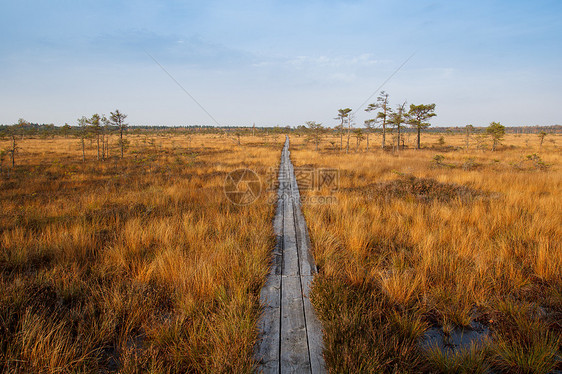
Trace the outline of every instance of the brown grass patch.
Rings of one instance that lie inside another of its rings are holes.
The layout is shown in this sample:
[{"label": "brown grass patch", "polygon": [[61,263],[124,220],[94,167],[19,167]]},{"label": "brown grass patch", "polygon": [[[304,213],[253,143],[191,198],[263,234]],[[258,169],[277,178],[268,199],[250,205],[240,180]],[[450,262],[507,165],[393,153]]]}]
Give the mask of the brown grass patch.
[{"label": "brown grass patch", "polygon": [[432,201],[447,202],[457,201],[463,203],[468,203],[475,200],[489,197],[490,193],[479,191],[466,186],[452,183],[442,183],[430,178],[418,178],[414,176],[402,176],[401,178],[389,181],[371,184],[364,187],[349,188],[342,191],[347,192],[358,192],[364,195],[366,199],[387,201],[392,198],[421,201],[428,203]]},{"label": "brown grass patch", "polygon": [[102,163],[95,160],[95,144],[87,144],[87,161],[82,164],[80,143],[73,139],[26,139],[20,142],[15,169],[3,168],[0,178],[0,314],[0,372],[152,372],[156,373],[215,372],[250,372],[255,366],[252,355],[257,332],[256,323],[259,316],[259,293],[268,271],[271,250],[274,246],[271,223],[273,207],[264,193],[253,205],[242,207],[231,204],[224,195],[223,184],[227,173],[239,167],[252,168],[264,181],[268,171],[278,165],[283,138],[269,139],[267,144],[254,137],[252,145],[236,145],[228,138],[212,135],[194,135],[189,143],[183,136],[170,137],[130,135],[131,147],[123,160],[118,157],[116,138],[111,141],[111,157]]},{"label": "brown grass patch", "polygon": [[[291,154],[297,167],[304,164],[338,169],[340,173],[339,190],[333,193],[338,204],[308,204],[304,209],[320,273],[313,286],[313,298],[326,332],[326,360],[331,370],[338,372],[378,371],[389,372],[487,372],[490,368],[499,372],[547,372],[560,367],[562,312],[561,294],[562,286],[562,181],[559,136],[551,136],[553,141],[538,151],[537,135],[507,136],[500,152],[490,152],[473,143],[470,149],[463,149],[463,136],[445,136],[447,144],[456,146],[436,162],[434,149],[387,151],[376,149],[345,153],[334,150],[327,144],[316,153],[312,145],[294,142]],[[439,329],[445,335],[473,328],[475,320],[489,330],[490,340],[472,346],[458,347],[449,352],[425,349],[420,342],[428,329]],[[435,135],[423,136],[421,142],[431,142]],[[327,191],[303,191],[304,194],[321,194]]]}]

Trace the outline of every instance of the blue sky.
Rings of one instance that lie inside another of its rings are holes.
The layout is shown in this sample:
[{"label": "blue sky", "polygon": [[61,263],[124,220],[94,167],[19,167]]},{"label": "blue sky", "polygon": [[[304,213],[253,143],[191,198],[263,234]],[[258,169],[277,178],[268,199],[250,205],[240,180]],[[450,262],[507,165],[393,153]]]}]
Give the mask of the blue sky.
[{"label": "blue sky", "polygon": [[0,0],[0,123],[11,124],[21,117],[38,123],[75,124],[78,117],[118,110],[128,114],[130,123],[163,125],[214,124],[213,120],[149,57],[148,52],[222,125],[296,125],[312,120],[332,126],[338,109],[348,107],[357,110],[356,121],[359,126],[370,116],[358,107],[411,55],[415,53],[405,66],[384,86],[394,106],[400,103],[437,103],[433,124],[439,126],[487,125],[490,121],[499,121],[506,125],[540,125],[561,124],[562,82],[562,0],[519,1],[443,1],[403,0],[393,1],[363,0],[167,1],[146,0],[126,1]]}]

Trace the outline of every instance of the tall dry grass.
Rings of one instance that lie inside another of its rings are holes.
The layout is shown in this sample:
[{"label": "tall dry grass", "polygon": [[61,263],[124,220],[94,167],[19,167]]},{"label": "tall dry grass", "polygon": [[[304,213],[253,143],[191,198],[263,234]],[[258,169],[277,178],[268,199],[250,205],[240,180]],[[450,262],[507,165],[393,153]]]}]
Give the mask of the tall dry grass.
[{"label": "tall dry grass", "polygon": [[131,145],[123,160],[118,158],[116,137],[108,161],[96,162],[95,143],[88,144],[86,164],[81,162],[81,148],[77,139],[26,139],[20,142],[14,171],[4,166],[0,180],[0,372],[121,372],[125,373],[250,372],[254,367],[252,352],[257,334],[256,323],[259,313],[259,292],[267,274],[273,241],[272,224],[273,208],[264,193],[255,204],[243,207],[231,204],[222,192],[226,173],[241,167],[252,168],[263,178],[279,161],[283,137],[263,139],[244,137],[240,146],[230,139],[218,135],[166,136],[150,134],[130,136]]},{"label": "tall dry grass", "polygon": [[[339,138],[328,138],[319,152],[303,138],[294,137],[292,156],[297,165],[337,168],[340,172],[339,190],[334,193],[338,204],[305,205],[304,210],[313,243],[313,252],[321,272],[312,286],[314,302],[325,329],[326,361],[333,372],[485,372],[491,368],[499,372],[547,372],[560,367],[562,320],[562,185],[560,136],[550,135],[541,148],[537,135],[507,135],[499,152],[485,151],[486,139],[482,137],[467,150],[464,136],[444,135],[445,145],[438,141],[439,135],[422,136],[425,149],[413,150],[413,136],[406,144],[410,149],[383,152],[377,147],[380,137],[371,138],[371,150],[366,153],[364,140],[358,150],[346,154],[339,151]],[[480,322],[489,333],[486,342],[478,346],[445,352],[423,348],[424,335],[431,327],[442,329],[444,336],[460,329],[470,330]],[[305,194],[326,194],[326,191],[304,191]]]}]

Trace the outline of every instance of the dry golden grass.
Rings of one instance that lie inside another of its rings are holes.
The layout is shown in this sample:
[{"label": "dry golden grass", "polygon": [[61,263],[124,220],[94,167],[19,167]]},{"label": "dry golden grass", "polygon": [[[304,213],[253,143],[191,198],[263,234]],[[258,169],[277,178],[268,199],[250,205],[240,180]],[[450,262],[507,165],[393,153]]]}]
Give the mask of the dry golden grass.
[{"label": "dry golden grass", "polygon": [[[257,334],[256,323],[259,313],[259,292],[267,274],[273,240],[272,225],[273,207],[264,193],[255,204],[243,207],[231,204],[224,196],[223,185],[227,173],[239,167],[250,167],[262,177],[278,165],[283,138],[279,136],[266,139],[244,137],[242,147],[222,135],[166,136],[150,134],[129,136],[131,146],[123,160],[119,159],[114,138],[109,159],[98,163],[93,143],[87,143],[87,162],[82,164],[80,143],[75,138],[27,139],[20,141],[15,170],[8,170],[5,160],[0,180],[0,372],[124,372],[182,373],[187,372],[250,372],[254,367],[252,352]],[[0,141],[0,149],[9,147],[8,141]]]},{"label": "dry golden grass", "polygon": [[[339,138],[326,138],[319,152],[301,138],[293,137],[292,156],[296,164],[340,169],[340,189],[334,193],[338,204],[305,205],[304,210],[313,243],[313,252],[320,269],[313,286],[314,303],[325,327],[326,361],[333,372],[413,372],[486,372],[490,367],[503,372],[547,372],[561,365],[559,360],[562,328],[562,159],[561,136],[549,135],[540,149],[537,135],[507,135],[498,152],[479,150],[473,136],[470,150],[463,149],[465,138],[459,135],[444,135],[445,145],[437,143],[441,134],[422,136],[422,150],[413,150],[414,135],[405,143],[411,148],[395,152],[379,150],[380,136],[371,136],[371,151],[365,152],[363,140],[357,153],[352,137],[353,152],[346,154],[339,151]],[[447,330],[463,327],[468,329],[475,320],[490,329],[490,342],[451,354],[421,348],[420,341],[431,326]],[[327,191],[308,191],[307,194],[323,194]],[[480,138],[478,142],[483,148],[486,139]]]}]

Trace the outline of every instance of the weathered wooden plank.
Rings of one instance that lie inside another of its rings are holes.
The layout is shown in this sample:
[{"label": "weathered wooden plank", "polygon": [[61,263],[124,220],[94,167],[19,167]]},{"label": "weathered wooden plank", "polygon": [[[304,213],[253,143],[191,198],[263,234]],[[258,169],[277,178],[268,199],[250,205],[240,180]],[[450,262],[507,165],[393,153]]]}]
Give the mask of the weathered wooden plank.
[{"label": "weathered wooden plank", "polygon": [[273,261],[269,276],[260,296],[263,312],[259,322],[260,336],[256,356],[260,363],[258,371],[265,373],[325,373],[325,366],[322,354],[322,331],[309,299],[310,285],[316,268],[309,250],[309,238],[305,220],[300,207],[300,199],[293,166],[290,160],[289,141],[287,136],[282,154],[278,180],[279,184],[277,208],[273,224],[277,242],[273,255]]},{"label": "weathered wooden plank", "polygon": [[283,243],[283,275],[299,275],[299,263],[295,227],[295,223],[293,217],[293,206],[292,201],[289,199],[284,202],[284,220]]},{"label": "weathered wooden plank", "polygon": [[316,316],[309,297],[310,293],[310,287],[313,277],[314,276],[301,276],[302,287],[303,291],[303,302],[305,313],[305,318],[307,330],[307,337],[309,348],[311,371],[314,374],[326,372],[325,363],[323,357],[323,334],[321,325]]},{"label": "weathered wooden plank", "polygon": [[280,363],[280,353],[279,349],[280,345],[280,317],[281,275],[270,275],[268,278],[260,296],[260,300],[264,310],[258,323],[258,327],[260,332],[260,339],[255,356],[260,363],[260,371],[264,373],[279,373]]},{"label": "weathered wooden plank", "polygon": [[310,239],[309,239],[305,220],[303,215],[297,203],[295,203],[294,209],[295,231],[296,235],[299,259],[299,266],[301,275],[312,275],[317,272],[316,267],[314,263],[313,257],[310,252]]},{"label": "weathered wooden plank", "polygon": [[[281,315],[281,276],[283,263],[282,259],[283,255],[284,215],[283,193],[280,187],[278,194],[278,199],[276,208],[276,212],[273,223],[274,234],[276,235],[276,246],[273,252],[272,261],[270,272],[265,284],[260,293],[260,302],[263,308],[262,313],[258,322],[259,338],[256,346],[255,357],[259,364],[258,372],[269,374],[279,373],[280,367],[280,341],[281,335],[280,331]],[[284,183],[280,181],[287,179],[287,175],[281,166],[278,178],[280,186]],[[283,166],[283,159],[281,163]]]},{"label": "weathered wooden plank", "polygon": [[276,213],[273,224],[274,228],[274,233],[276,236],[276,245],[273,254],[272,262],[270,272],[270,274],[280,275],[282,274],[283,258],[283,220],[284,222],[283,213],[283,204],[278,201],[278,205],[276,209]]},{"label": "weathered wooden plank", "polygon": [[308,342],[305,319],[300,276],[282,275],[282,282],[281,311],[281,337],[280,360],[280,373],[310,373],[311,370],[308,347]]}]

